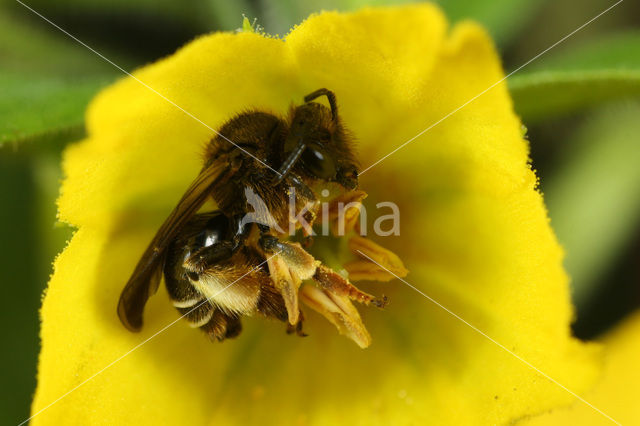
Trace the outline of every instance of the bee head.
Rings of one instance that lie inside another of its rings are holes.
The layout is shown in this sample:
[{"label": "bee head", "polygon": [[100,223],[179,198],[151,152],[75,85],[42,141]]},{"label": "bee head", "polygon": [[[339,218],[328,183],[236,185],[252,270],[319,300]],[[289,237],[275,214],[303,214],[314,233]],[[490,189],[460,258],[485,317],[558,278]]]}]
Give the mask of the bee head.
[{"label": "bee head", "polygon": [[[297,157],[293,169],[302,176],[314,179],[330,182],[336,182],[348,190],[352,190],[358,187],[358,169],[354,151],[352,147],[351,139],[341,123],[338,115],[335,95],[327,89],[320,89],[305,97],[305,103],[292,109],[290,113],[290,121],[289,132],[284,144],[284,158],[290,158]],[[330,108],[312,100],[320,96],[326,96],[329,101]]]}]

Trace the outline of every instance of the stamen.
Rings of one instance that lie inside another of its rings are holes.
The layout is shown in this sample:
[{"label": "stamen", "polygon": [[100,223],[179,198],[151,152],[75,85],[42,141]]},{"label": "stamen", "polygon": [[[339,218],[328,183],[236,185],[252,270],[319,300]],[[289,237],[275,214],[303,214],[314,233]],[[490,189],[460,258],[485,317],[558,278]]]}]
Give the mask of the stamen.
[{"label": "stamen", "polygon": [[[332,236],[316,235],[307,252],[299,243],[272,238],[263,248],[267,251],[278,251],[278,255],[270,259],[268,263],[270,274],[276,288],[284,299],[289,319],[289,331],[293,332],[298,327],[301,335],[301,320],[298,297],[307,305],[318,312],[337,327],[340,333],[347,336],[362,348],[369,346],[372,340],[352,302],[356,301],[365,305],[384,307],[388,301],[385,296],[377,297],[361,291],[349,281],[364,280],[389,281],[395,277],[384,268],[403,278],[408,272],[399,257],[390,251],[366,238],[358,235],[355,228],[361,215],[362,201],[368,195],[363,191],[358,190],[341,194],[332,200],[319,212],[324,230],[329,223]],[[374,259],[380,266],[363,256],[360,252]],[[356,257],[356,260],[345,263],[348,259]]]},{"label": "stamen", "polygon": [[[343,267],[348,271],[350,280],[355,281],[363,280],[384,281],[389,281],[395,278],[394,274],[399,277],[403,277],[407,275],[408,271],[401,260],[396,254],[367,238],[355,235],[350,238],[348,244],[350,251],[359,257],[359,259],[346,263]],[[362,256],[360,252],[365,254],[377,262],[377,264]]]},{"label": "stamen", "polygon": [[331,292],[319,288],[312,285],[303,285],[300,291],[300,297],[305,304],[319,313],[336,326],[340,334],[347,336],[362,348],[368,347],[371,343],[371,337],[364,325],[358,312],[348,298],[343,296],[339,296]]},{"label": "stamen", "polygon": [[350,233],[354,229],[358,222],[363,201],[367,196],[366,192],[358,190],[344,193],[331,200],[328,206],[327,217],[323,217],[321,211],[317,220],[322,223],[329,223],[332,235],[337,236],[344,236]]}]

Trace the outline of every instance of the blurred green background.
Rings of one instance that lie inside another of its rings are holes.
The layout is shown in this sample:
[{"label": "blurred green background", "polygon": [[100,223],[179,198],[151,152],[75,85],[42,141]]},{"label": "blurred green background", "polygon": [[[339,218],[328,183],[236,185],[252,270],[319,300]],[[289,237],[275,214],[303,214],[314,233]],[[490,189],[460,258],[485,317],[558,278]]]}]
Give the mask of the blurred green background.
[{"label": "blurred green background", "polygon": [[[528,129],[534,166],[538,171],[554,227],[567,252],[566,266],[573,278],[572,291],[577,310],[573,333],[586,340],[599,336],[640,305],[640,4],[628,1],[620,5],[508,79],[516,107]],[[56,223],[55,203],[60,179],[60,155],[65,145],[83,137],[83,109],[98,90],[121,77],[122,73],[17,2],[7,0],[0,3],[0,231],[0,277],[3,287],[1,318],[5,344],[1,356],[0,424],[16,424],[27,418],[34,388],[38,347],[38,310],[54,258],[73,231]],[[242,14],[255,18],[267,33],[282,35],[312,12],[323,10],[351,10],[362,6],[401,3],[390,1],[338,0],[300,2],[292,0],[192,1],[62,0],[24,0],[27,4],[128,71],[166,55],[199,34],[217,30],[234,30],[242,25]],[[493,35],[503,58],[506,72],[514,70],[607,8],[613,1],[579,0],[443,0],[439,2],[453,21],[471,17],[483,23]]]}]

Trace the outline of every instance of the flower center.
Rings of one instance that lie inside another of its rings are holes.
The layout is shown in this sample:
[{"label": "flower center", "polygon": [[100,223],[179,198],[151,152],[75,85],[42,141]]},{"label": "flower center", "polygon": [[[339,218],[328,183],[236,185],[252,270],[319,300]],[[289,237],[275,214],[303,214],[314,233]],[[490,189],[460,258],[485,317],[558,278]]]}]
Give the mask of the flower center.
[{"label": "flower center", "polygon": [[[269,266],[274,282],[288,281],[294,283],[290,288],[298,288],[299,297],[307,305],[321,314],[336,326],[340,332],[353,340],[361,347],[366,347],[371,343],[371,338],[364,325],[358,312],[351,302],[355,301],[367,305],[372,304],[382,308],[386,303],[386,297],[376,297],[363,292],[353,285],[351,281],[388,281],[396,277],[406,276],[407,271],[398,256],[357,232],[362,202],[366,195],[363,191],[352,191],[335,198],[329,203],[322,206],[314,223],[314,232],[307,236],[298,234],[288,244],[298,255],[281,254],[282,259],[271,261]],[[296,277],[304,274],[301,264],[309,266],[313,264],[313,271],[305,274],[313,278],[304,283]],[[310,257],[305,261],[300,261],[306,256]]]}]

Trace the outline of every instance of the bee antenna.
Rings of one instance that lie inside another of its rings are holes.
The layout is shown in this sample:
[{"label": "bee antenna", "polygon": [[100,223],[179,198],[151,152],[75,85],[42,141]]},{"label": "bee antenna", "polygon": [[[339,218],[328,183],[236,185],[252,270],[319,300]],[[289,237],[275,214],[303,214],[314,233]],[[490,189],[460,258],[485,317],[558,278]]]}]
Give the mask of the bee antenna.
[{"label": "bee antenna", "polygon": [[293,150],[282,164],[278,171],[278,175],[273,179],[273,184],[277,184],[281,182],[290,170],[291,168],[300,157],[306,147],[303,139],[301,138]]},{"label": "bee antenna", "polygon": [[321,88],[305,96],[304,99],[305,103],[308,103],[321,96],[326,96],[331,107],[332,119],[334,121],[336,121],[338,116],[337,108],[337,104],[335,94],[331,91],[325,88]]}]

